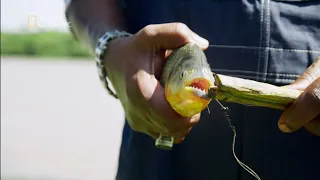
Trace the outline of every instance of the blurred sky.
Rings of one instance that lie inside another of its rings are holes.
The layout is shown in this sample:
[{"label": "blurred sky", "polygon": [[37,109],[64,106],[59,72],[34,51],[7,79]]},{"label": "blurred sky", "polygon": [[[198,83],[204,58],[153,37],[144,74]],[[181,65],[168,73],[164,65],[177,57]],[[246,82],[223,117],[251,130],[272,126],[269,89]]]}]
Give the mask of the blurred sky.
[{"label": "blurred sky", "polygon": [[[7,31],[30,31],[45,30],[49,30],[68,31],[68,24],[65,18],[64,13],[65,8],[64,4],[64,0],[1,0],[1,32]],[[28,15],[38,16],[38,22],[41,27],[34,29],[28,29]]]}]

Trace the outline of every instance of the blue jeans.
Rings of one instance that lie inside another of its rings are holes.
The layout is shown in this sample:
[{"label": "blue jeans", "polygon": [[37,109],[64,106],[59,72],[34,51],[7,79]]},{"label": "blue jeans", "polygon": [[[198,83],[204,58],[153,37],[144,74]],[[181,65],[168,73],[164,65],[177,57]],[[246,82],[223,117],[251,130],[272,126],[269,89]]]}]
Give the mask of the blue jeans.
[{"label": "blue jeans", "polygon": [[[244,0],[240,1],[220,0],[123,0],[122,4],[127,20],[127,24],[130,32],[134,33],[149,24],[176,22],[182,22],[188,25],[195,32],[209,40],[210,46],[205,52],[214,72],[222,74],[250,79],[280,85],[284,85],[292,82],[305,71],[320,54],[320,0],[294,2],[270,0]],[[218,105],[213,101],[209,106],[211,114],[204,110],[199,124],[195,126],[182,144],[175,145],[172,151],[162,151],[154,147],[154,140],[143,134],[132,131],[126,122],[124,129],[120,153],[117,180],[215,180],[249,180],[254,178],[237,164],[232,154],[231,144],[233,135]],[[320,145],[320,138],[309,134],[304,128],[292,134],[281,133],[276,125],[282,111],[273,109],[247,106],[229,103],[223,103],[231,109],[231,119],[237,130],[236,152],[240,159],[254,170],[264,180],[284,180],[319,179]]]}]

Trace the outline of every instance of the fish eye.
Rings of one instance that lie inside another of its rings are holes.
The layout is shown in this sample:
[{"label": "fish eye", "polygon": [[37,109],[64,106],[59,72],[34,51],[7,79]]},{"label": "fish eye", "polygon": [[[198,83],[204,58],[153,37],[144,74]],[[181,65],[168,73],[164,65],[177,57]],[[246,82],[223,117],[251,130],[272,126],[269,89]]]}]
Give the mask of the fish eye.
[{"label": "fish eye", "polygon": [[185,71],[183,71],[182,73],[181,71],[180,78],[184,78],[182,77],[186,76],[187,72]]}]

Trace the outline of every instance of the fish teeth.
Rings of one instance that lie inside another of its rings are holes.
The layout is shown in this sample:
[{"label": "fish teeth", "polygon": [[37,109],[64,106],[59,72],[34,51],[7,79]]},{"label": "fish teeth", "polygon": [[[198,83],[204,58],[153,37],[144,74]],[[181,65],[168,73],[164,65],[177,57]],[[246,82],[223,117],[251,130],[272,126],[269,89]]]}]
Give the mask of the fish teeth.
[{"label": "fish teeth", "polygon": [[191,86],[190,87],[201,91],[205,93],[207,92],[203,89],[197,87]]}]

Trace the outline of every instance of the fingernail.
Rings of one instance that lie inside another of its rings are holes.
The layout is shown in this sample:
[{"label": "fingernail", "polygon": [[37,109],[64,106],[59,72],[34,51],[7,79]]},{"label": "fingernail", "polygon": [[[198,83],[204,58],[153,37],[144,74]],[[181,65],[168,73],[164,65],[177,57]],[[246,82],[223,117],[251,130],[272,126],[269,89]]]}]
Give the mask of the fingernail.
[{"label": "fingernail", "polygon": [[205,39],[201,37],[199,37],[200,43],[205,47],[207,47],[209,44],[208,40]]},{"label": "fingernail", "polygon": [[197,39],[198,43],[199,43],[203,46],[205,47],[208,46],[209,43],[208,40],[207,40],[204,38],[196,34],[194,34],[196,39]]},{"label": "fingernail", "polygon": [[284,124],[279,124],[279,129],[283,132],[288,133],[292,132],[290,128],[288,128],[288,126]]}]

